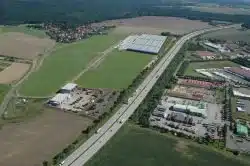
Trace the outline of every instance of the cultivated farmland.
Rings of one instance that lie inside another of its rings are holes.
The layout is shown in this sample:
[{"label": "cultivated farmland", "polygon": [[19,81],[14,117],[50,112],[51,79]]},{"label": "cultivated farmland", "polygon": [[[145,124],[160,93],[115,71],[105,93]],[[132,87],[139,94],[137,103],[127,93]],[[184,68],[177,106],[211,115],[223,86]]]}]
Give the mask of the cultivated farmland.
[{"label": "cultivated farmland", "polygon": [[234,8],[223,6],[217,6],[213,5],[215,6],[189,6],[187,7],[194,11],[198,11],[212,13],[221,13],[225,14],[240,15],[250,15],[250,13],[249,9],[239,8]]},{"label": "cultivated farmland", "polygon": [[162,32],[166,32],[166,31],[177,34],[182,34],[190,32],[194,30],[202,29],[206,28],[211,27],[208,23],[204,23],[204,22],[185,19],[181,18],[171,17],[166,17],[148,16],[144,16],[146,17],[141,17],[126,19],[112,20],[104,22],[104,23],[117,25],[116,26],[118,27],[114,30],[114,33],[121,34],[142,33],[160,34]]},{"label": "cultivated farmland", "polygon": [[204,38],[214,38],[223,40],[236,41],[241,41],[250,42],[250,30],[245,31],[238,29],[233,28],[231,29],[226,29],[214,32],[209,33],[201,36]]},{"label": "cultivated farmland", "polygon": [[204,77],[206,77],[202,75],[195,71],[195,69],[201,69],[216,68],[220,68],[220,69],[224,67],[230,67],[239,66],[239,65],[234,63],[230,61],[208,61],[206,62],[191,62],[188,66],[184,74],[184,75],[191,76]]},{"label": "cultivated farmland", "polygon": [[0,73],[0,84],[4,84],[13,83],[11,82],[16,81],[22,78],[29,69],[30,65],[29,64],[19,63],[12,63],[11,65],[2,71]]},{"label": "cultivated farmland", "polygon": [[0,166],[29,166],[40,165],[43,161],[48,159],[55,155],[59,152],[70,143],[74,141],[87,126],[92,123],[89,119],[78,116],[61,111],[53,110],[42,110],[42,114],[36,117],[25,122],[8,124],[4,125],[0,131],[0,139],[1,143],[0,146],[1,150],[0,155]]},{"label": "cultivated farmland", "polygon": [[77,81],[77,83],[84,87],[93,88],[114,88],[116,89],[125,88],[131,84],[133,80],[142,70],[152,59],[154,56],[146,54],[136,53],[137,52],[121,51],[115,50],[98,66],[95,68],[90,70],[81,76]]},{"label": "cultivated farmland", "polygon": [[225,156],[218,152],[210,149],[206,147],[194,144],[185,140],[180,140],[176,138],[168,137],[165,135],[146,129],[144,129],[130,125],[126,125],[109,142],[96,154],[85,166],[108,166],[112,165],[127,166],[190,166],[220,166],[224,165],[229,166],[247,166],[248,164],[235,160],[235,156],[229,155]]},{"label": "cultivated farmland", "polygon": [[86,67],[91,60],[101,54],[101,52],[108,48],[112,45],[116,43],[120,40],[120,36],[114,35],[105,35],[101,36],[94,36],[86,40],[70,44],[65,45],[53,52],[50,56],[46,57],[42,65],[39,70],[31,74],[29,78],[25,80],[21,88],[20,93],[24,95],[31,96],[47,96],[52,94],[58,90],[62,85],[71,80]]},{"label": "cultivated farmland", "polygon": [[10,32],[6,33],[2,33],[0,36],[0,55],[8,56],[26,59],[32,59],[36,58],[39,54],[43,54],[46,50],[52,49],[55,44],[55,42],[49,39],[42,39],[29,35],[17,32]]}]

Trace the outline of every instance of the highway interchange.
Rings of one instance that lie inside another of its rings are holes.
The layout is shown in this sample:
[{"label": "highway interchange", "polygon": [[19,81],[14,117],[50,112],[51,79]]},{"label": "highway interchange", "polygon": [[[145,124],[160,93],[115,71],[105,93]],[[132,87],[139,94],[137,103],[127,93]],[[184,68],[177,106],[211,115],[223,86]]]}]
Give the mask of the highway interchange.
[{"label": "highway interchange", "polygon": [[123,105],[105,124],[82,145],[69,156],[60,164],[63,166],[82,166],[102,148],[122,126],[134,112],[147,95],[157,81],[159,77],[165,70],[171,61],[181,48],[185,42],[194,37],[207,32],[212,31],[220,30],[221,29],[234,27],[239,25],[232,25],[234,26],[219,27],[201,30],[188,34],[184,36],[179,40],[175,44],[161,60],[157,65],[141,84],[138,87],[133,96],[129,98],[128,103]]}]

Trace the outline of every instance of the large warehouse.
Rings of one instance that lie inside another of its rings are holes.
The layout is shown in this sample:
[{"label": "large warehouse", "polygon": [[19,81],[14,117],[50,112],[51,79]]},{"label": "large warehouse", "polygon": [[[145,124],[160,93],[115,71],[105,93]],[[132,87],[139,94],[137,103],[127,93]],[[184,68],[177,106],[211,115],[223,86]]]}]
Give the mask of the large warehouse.
[{"label": "large warehouse", "polygon": [[164,43],[167,37],[163,36],[154,35],[142,34],[143,35],[138,35],[128,36],[119,46],[119,50],[125,50],[141,52],[145,53],[154,54],[158,54]]},{"label": "large warehouse", "polygon": [[196,115],[201,116],[204,118],[208,117],[207,116],[206,109],[202,109],[195,106],[188,105],[176,104],[174,105],[173,106],[173,111],[186,113],[189,112],[192,114]]}]

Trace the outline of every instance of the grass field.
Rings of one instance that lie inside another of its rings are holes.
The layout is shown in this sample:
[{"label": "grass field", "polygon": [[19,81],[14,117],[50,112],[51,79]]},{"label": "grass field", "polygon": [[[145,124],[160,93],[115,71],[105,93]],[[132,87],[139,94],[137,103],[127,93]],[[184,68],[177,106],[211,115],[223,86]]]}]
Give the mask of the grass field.
[{"label": "grass field", "polygon": [[196,69],[200,69],[215,68],[219,68],[228,67],[239,66],[239,65],[234,63],[230,61],[208,61],[206,62],[191,62],[187,68],[184,74],[184,75],[193,76],[201,77],[205,77],[204,75],[200,74],[194,70]]},{"label": "grass field", "polygon": [[238,29],[232,28],[231,29],[227,29],[221,30],[214,32],[209,33],[201,36],[204,38],[213,38],[225,40],[237,41],[241,41],[250,42],[250,30],[244,31]]},{"label": "grass field", "polygon": [[48,37],[44,31],[35,29],[28,28],[24,25],[20,25],[18,26],[1,26],[0,29],[0,35],[1,33],[10,32],[18,32],[34,36],[41,38],[45,38]]},{"label": "grass field", "polygon": [[115,88],[113,89],[125,88],[131,84],[133,80],[142,70],[152,59],[154,57],[151,55],[144,54],[126,51],[121,52],[117,50],[115,50],[97,67],[94,69],[92,69],[87,72],[80,77],[81,78],[77,80],[77,83],[84,87],[93,88]]},{"label": "grass field", "polygon": [[0,84],[0,104],[1,104],[3,100],[5,95],[8,91],[10,87],[7,85]]},{"label": "grass field", "polygon": [[105,36],[95,36],[89,39],[63,46],[63,47],[58,49],[49,56],[44,60],[43,64],[39,70],[35,72],[25,81],[20,90],[21,94],[29,96],[45,96],[50,95],[55,92],[68,81],[70,81],[79,73],[80,73],[93,58],[99,55],[98,53],[105,50],[112,45],[118,42],[121,36],[107,35]]},{"label": "grass field", "polygon": [[192,143],[185,140],[178,140],[177,138],[173,138],[148,129],[144,129],[128,124],[119,131],[106,145],[103,149],[86,164],[86,166],[109,166],[113,165],[126,166],[212,166],[245,166],[248,165],[241,162],[233,159],[231,154],[223,155],[207,147]]}]

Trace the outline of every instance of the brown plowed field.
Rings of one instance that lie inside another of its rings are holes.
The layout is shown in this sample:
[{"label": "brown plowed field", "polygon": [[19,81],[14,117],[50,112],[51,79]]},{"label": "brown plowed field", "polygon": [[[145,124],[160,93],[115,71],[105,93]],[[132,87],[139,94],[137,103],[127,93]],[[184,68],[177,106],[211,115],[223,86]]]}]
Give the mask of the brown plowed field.
[{"label": "brown plowed field", "polygon": [[11,65],[6,68],[2,71],[0,73],[0,84],[4,84],[13,83],[11,82],[16,81],[22,78],[28,70],[30,66],[29,64],[19,63],[12,63]]},{"label": "brown plowed field", "polygon": [[0,55],[10,56],[15,57],[27,59],[33,59],[40,54],[42,54],[47,50],[52,48],[55,44],[55,42],[49,39],[41,39],[30,35],[22,34],[24,33],[12,32],[8,32],[10,33],[5,33],[0,35]]},{"label": "brown plowed field", "polygon": [[79,136],[81,131],[85,129],[91,122],[89,119],[57,110],[46,110],[43,114],[27,122],[22,123],[18,124],[9,124],[4,126],[0,131],[0,166],[41,166],[44,160],[50,160],[53,156],[62,151],[65,147],[71,143]]},{"label": "brown plowed field", "polygon": [[143,16],[145,17],[140,17],[127,19],[113,20],[102,22],[110,25],[112,24],[117,26],[117,29],[113,32],[118,33],[137,33],[141,32],[146,33],[159,34],[160,32],[167,31],[177,34],[181,34],[190,32],[194,30],[202,29],[206,28],[211,27],[208,23],[203,22],[194,20],[182,19],[184,18],[168,17],[148,16]]}]

